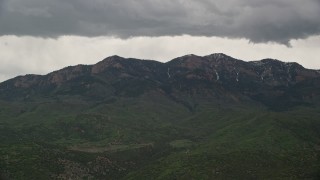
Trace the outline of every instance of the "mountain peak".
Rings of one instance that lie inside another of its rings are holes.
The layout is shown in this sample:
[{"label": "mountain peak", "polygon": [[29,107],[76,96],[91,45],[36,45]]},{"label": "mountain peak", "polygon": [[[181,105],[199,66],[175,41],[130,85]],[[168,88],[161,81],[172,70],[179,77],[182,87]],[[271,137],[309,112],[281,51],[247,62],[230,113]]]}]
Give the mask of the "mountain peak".
[{"label": "mountain peak", "polygon": [[126,58],[117,55],[113,55],[113,56],[106,57],[106,58],[99,62],[97,64],[104,61],[109,61],[122,60]]},{"label": "mountain peak", "polygon": [[276,59],[268,58],[266,59],[262,59],[261,62],[266,63],[284,63],[281,61]]},{"label": "mountain peak", "polygon": [[276,59],[266,58],[268,59],[263,59],[259,61],[254,61],[248,62],[256,66],[270,66],[277,67],[290,68],[294,67],[299,69],[303,69],[305,68],[301,65],[295,62],[284,62]]},{"label": "mountain peak", "polygon": [[121,61],[125,59],[125,58],[116,55],[108,57],[103,60],[99,62],[94,65],[93,65],[92,69],[92,73],[95,74],[99,73],[103,71],[108,67],[122,68],[122,66],[120,62]]},{"label": "mountain peak", "polygon": [[[229,58],[236,59],[232,57],[223,53],[214,53],[209,55],[203,56],[203,57],[203,58],[207,58],[220,59]],[[200,56],[193,54],[187,54],[189,55],[180,56],[183,57],[202,57],[202,56]]]},{"label": "mountain peak", "polygon": [[177,59],[181,60],[186,59],[192,59],[202,57],[194,54],[186,54],[188,55],[184,55],[174,59],[174,60]]},{"label": "mountain peak", "polygon": [[215,53],[211,54],[204,57],[208,57],[214,59],[224,59],[228,58],[235,59],[233,58],[232,57],[227,55],[223,53]]}]

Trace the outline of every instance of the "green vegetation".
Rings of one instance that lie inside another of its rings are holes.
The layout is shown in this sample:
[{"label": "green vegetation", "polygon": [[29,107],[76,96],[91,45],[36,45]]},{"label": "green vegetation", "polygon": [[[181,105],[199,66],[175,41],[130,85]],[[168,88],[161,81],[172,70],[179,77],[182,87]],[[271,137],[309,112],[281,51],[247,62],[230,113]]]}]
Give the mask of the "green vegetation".
[{"label": "green vegetation", "polygon": [[225,104],[214,99],[197,97],[188,97],[182,98],[194,107],[192,111],[182,103],[177,102],[166,96],[159,93],[155,95],[151,92],[140,96],[123,98],[119,97],[107,102],[94,103],[74,102],[67,98],[65,101],[52,100],[31,102],[0,102],[0,134],[1,138],[0,155],[0,171],[3,177],[11,179],[157,179],[311,179],[320,178],[320,108],[316,106],[312,107],[298,106],[290,110],[278,112],[271,111],[261,106],[241,103]]},{"label": "green vegetation", "polygon": [[27,75],[19,77],[0,83],[0,179],[166,179],[320,179],[320,81],[319,72],[269,59],[258,62],[243,62],[221,54],[202,57],[192,55],[174,59],[167,63],[129,59],[113,56],[95,65],[68,67],[44,76]]}]

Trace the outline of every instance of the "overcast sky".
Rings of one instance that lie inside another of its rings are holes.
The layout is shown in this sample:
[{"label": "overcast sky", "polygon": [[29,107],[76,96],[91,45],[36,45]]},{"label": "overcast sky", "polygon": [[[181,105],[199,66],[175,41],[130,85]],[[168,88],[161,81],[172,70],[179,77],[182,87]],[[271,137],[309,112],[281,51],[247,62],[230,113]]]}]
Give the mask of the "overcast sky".
[{"label": "overcast sky", "polygon": [[287,61],[295,61],[309,68],[320,69],[320,0],[200,0],[194,1],[184,0],[56,0],[0,0],[0,81],[19,75],[34,73],[45,74],[51,71],[68,65],[85,64],[93,64],[108,56],[116,54],[120,56],[159,60],[164,62],[176,57],[191,53],[201,55],[222,52],[237,58],[245,60],[256,60],[269,57]]}]

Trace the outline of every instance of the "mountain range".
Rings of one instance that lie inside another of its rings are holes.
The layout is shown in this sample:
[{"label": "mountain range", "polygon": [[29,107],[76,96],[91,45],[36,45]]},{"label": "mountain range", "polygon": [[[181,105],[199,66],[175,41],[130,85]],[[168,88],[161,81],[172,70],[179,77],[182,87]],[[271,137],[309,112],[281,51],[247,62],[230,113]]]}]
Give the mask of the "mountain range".
[{"label": "mountain range", "polygon": [[320,71],[307,69],[296,63],[283,62],[273,59],[246,62],[221,53],[206,56],[188,55],[176,58],[166,63],[113,56],[107,58],[93,65],[82,65],[72,66],[44,75],[30,75],[20,76],[0,83],[0,162],[0,172],[4,179],[316,179],[320,177]]}]

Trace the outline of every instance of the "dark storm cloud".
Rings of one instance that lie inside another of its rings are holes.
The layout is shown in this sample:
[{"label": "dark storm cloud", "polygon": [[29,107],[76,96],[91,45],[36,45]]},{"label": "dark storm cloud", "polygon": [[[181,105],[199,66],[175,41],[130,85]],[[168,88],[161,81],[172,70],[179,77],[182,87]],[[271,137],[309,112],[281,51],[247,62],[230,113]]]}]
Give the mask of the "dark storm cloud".
[{"label": "dark storm cloud", "polygon": [[4,0],[0,0],[0,14],[1,14],[4,2]]},{"label": "dark storm cloud", "polygon": [[177,35],[186,34],[198,36],[214,36],[234,38],[246,38],[254,42],[266,42],[271,41],[283,43],[287,43],[292,39],[304,38],[312,35],[316,35],[320,34],[320,2],[319,0],[241,0],[201,0],[197,1],[181,0],[73,0],[0,0],[0,35],[26,35],[48,37],[54,37],[64,35],[99,36],[105,35],[126,38],[136,36],[148,36]]}]

